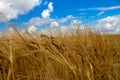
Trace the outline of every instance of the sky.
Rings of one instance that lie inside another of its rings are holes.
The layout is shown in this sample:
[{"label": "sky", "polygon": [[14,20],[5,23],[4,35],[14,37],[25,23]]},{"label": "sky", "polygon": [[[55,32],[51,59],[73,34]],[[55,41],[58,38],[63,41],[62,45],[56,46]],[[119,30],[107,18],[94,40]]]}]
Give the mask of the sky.
[{"label": "sky", "polygon": [[87,25],[88,28],[100,30],[101,32],[108,33],[120,33],[120,0],[18,0],[0,0],[0,31],[4,31],[7,28],[11,28],[9,27],[13,26],[19,29],[24,32],[25,31],[27,31],[31,33],[33,32],[40,31],[45,31],[46,28],[50,28],[59,27],[64,30],[67,26],[71,26],[73,24],[79,24],[81,28],[82,27],[86,25]]}]

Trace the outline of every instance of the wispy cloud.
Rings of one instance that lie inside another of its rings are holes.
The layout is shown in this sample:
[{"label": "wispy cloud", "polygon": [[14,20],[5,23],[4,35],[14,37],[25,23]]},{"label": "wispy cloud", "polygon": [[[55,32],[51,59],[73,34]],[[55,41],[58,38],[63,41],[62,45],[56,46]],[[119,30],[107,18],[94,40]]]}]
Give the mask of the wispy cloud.
[{"label": "wispy cloud", "polygon": [[47,5],[48,3],[48,1],[46,1],[48,0],[44,1],[42,5]]},{"label": "wispy cloud", "polygon": [[69,15],[64,18],[61,18],[60,17],[59,22],[63,23],[67,22],[67,21],[72,19],[76,17],[73,17],[73,15]]},{"label": "wispy cloud", "polygon": [[103,12],[105,11],[102,11],[98,13],[97,16],[99,16],[105,13]]},{"label": "wispy cloud", "polygon": [[120,9],[120,6],[112,6],[110,7],[103,7],[91,8],[83,9],[79,9],[79,11],[83,11],[90,10],[95,10],[102,11],[113,10]]}]

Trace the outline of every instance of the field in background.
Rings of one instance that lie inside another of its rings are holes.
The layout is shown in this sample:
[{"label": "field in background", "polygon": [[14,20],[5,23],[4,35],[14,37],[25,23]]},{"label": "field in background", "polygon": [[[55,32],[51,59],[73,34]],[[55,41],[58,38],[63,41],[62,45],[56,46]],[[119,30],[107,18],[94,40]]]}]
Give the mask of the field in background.
[{"label": "field in background", "polygon": [[0,80],[120,80],[120,35],[115,35],[105,34],[95,33],[89,30],[86,30],[82,31],[78,29],[74,30],[74,32],[70,31],[68,35],[67,33],[62,34],[62,31],[58,31],[55,36],[50,35],[38,34],[32,34],[24,33],[26,34],[21,33],[15,29],[14,33],[9,33],[9,35],[2,35],[0,38]]}]

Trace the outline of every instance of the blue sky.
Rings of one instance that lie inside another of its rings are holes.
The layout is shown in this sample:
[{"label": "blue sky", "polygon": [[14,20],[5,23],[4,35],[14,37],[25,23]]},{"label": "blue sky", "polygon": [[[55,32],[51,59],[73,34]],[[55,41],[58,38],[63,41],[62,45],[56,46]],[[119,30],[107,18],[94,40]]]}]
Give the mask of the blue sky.
[{"label": "blue sky", "polygon": [[92,26],[92,28],[96,28],[101,30],[105,32],[107,32],[120,33],[120,0],[18,0],[20,1],[14,0],[0,0],[0,31],[3,31],[6,27],[11,26],[6,22],[10,22],[9,21],[17,28],[33,31],[40,30],[44,28],[51,27],[65,27],[67,23],[67,25],[71,25],[71,23],[76,23],[76,22],[83,26],[83,25],[88,24],[88,26]]}]

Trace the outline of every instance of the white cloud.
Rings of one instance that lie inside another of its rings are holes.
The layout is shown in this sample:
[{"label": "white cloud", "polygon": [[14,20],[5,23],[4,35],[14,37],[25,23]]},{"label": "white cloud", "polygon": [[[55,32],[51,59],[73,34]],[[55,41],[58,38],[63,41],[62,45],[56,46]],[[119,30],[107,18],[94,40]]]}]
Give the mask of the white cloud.
[{"label": "white cloud", "polygon": [[53,21],[50,25],[50,27],[59,27],[59,23],[57,21]]},{"label": "white cloud", "polygon": [[42,18],[49,18],[50,14],[50,13],[49,9],[45,9],[47,10],[43,10],[43,12],[41,14]]},{"label": "white cloud", "polygon": [[49,18],[46,19],[38,17],[36,17],[31,19],[30,19],[28,23],[29,27],[31,25],[39,26],[47,24],[49,24],[54,20]]},{"label": "white cloud", "polygon": [[120,26],[120,15],[115,15],[117,16],[109,16],[105,18],[98,20],[97,23],[96,28],[102,31],[102,32],[109,33],[109,32],[114,33],[115,32],[119,32]]},{"label": "white cloud", "polygon": [[31,18],[28,23],[28,25],[42,25],[44,21],[40,18],[38,17],[34,17],[36,18]]},{"label": "white cloud", "polygon": [[32,25],[39,26],[43,25],[47,25],[51,23],[51,22],[54,20],[48,17],[50,17],[50,13],[53,12],[53,3],[51,1],[48,5],[48,9],[44,10],[43,11],[41,14],[42,18],[38,17],[33,18],[29,20],[28,24],[29,26]]},{"label": "white cloud", "polygon": [[34,26],[30,26],[28,29],[28,32],[31,33],[32,33],[36,32],[37,28],[33,25]]},{"label": "white cloud", "polygon": [[82,23],[82,21],[78,20],[72,20],[71,23],[71,25],[78,25]]},{"label": "white cloud", "polygon": [[[31,18],[27,24],[29,26],[33,25],[37,26],[41,26],[45,25],[50,26],[54,25],[54,27],[58,27],[57,26],[61,24],[59,23],[68,22],[66,21],[71,20],[75,18],[71,15],[66,16],[68,17],[56,19],[48,18],[43,18],[37,17]],[[56,21],[57,21],[57,22],[56,23]]]},{"label": "white cloud", "polygon": [[50,12],[53,12],[53,3],[51,1],[48,5],[48,10],[49,8]]},{"label": "white cloud", "polygon": [[20,1],[14,0],[0,0],[0,14],[1,12],[0,17],[0,21],[6,21],[11,19],[18,18],[16,17],[20,14],[24,14],[28,12],[28,11],[32,9],[36,6],[40,4],[42,0],[18,0]]},{"label": "white cloud", "polygon": [[101,10],[105,10],[103,11],[110,10],[120,9],[120,6],[112,6],[110,7],[106,7],[94,8],[92,9]]},{"label": "white cloud", "polygon": [[97,16],[99,16],[105,13],[103,12],[105,11],[102,11],[98,13]]},{"label": "white cloud", "polygon": [[48,1],[44,1],[43,5],[47,5],[48,3]]},{"label": "white cloud", "polygon": [[105,13],[105,11],[115,10],[119,10],[120,8],[120,6],[112,6],[108,7],[100,7],[88,8],[79,9],[79,11],[90,11],[88,10],[93,11],[101,11],[96,15],[99,16]]},{"label": "white cloud", "polygon": [[111,10],[120,9],[120,6],[113,6],[109,7],[105,7],[93,8],[82,9],[78,9],[81,11],[90,10],[97,10],[104,11]]},{"label": "white cloud", "polygon": [[44,10],[43,11],[41,14],[42,18],[45,18],[43,19],[48,18],[50,17],[50,13],[53,12],[53,3],[51,1],[48,5],[48,9]]},{"label": "white cloud", "polygon": [[59,21],[60,22],[64,23],[68,21],[69,20],[73,19],[74,17],[71,15],[69,15],[64,18],[60,18]]},{"label": "white cloud", "polygon": [[120,35],[120,28],[117,28],[114,33],[119,33]]},{"label": "white cloud", "polygon": [[8,21],[8,20],[4,14],[0,13],[0,22],[3,22]]},{"label": "white cloud", "polygon": [[[58,34],[55,34],[59,31],[57,30],[61,30],[62,34],[67,34],[65,33],[70,34],[72,33],[69,31],[73,31],[73,33],[76,29],[76,28],[80,27],[80,29],[83,29],[84,28],[82,24],[81,25],[82,21],[74,19],[75,20],[71,20],[71,21],[72,22],[67,25],[61,25],[61,22],[60,24],[58,19],[57,22],[55,19],[51,19],[51,23],[50,21],[51,24],[47,26],[49,27],[44,28],[46,27],[44,27],[39,30],[39,33],[50,35],[52,34],[54,36]],[[32,23],[32,19],[33,20],[35,20],[35,21],[33,21],[33,23],[36,22],[37,22],[37,20],[39,21],[39,19],[41,19],[44,23],[44,19],[43,21],[42,18],[36,18],[36,19],[35,18],[31,19],[30,23],[31,21]],[[40,22],[36,23],[39,25],[39,23]],[[53,28],[56,27],[58,28]],[[60,19],[61,19],[61,18],[60,17]],[[47,20],[47,22],[48,22],[48,21]],[[45,23],[46,25],[46,22]],[[40,25],[41,25],[41,24],[40,23]],[[75,24],[75,25],[74,26],[74,24]],[[80,24],[80,25],[79,26],[79,24]],[[60,26],[60,27],[59,28],[59,26]],[[50,27],[51,27],[51,28],[50,29]]]},{"label": "white cloud", "polygon": [[[66,26],[60,23],[65,22],[69,20],[72,22],[67,25],[69,26],[73,26],[73,24],[79,25],[80,23],[81,25],[81,21],[76,19],[74,19],[76,18],[71,15],[66,16],[68,17],[56,19],[46,18],[45,19],[43,18],[37,17],[30,19],[28,23],[27,24],[28,26],[35,25],[37,27],[43,27],[41,28],[45,29],[47,25],[47,29],[49,27],[53,27],[51,28],[55,27],[59,27],[60,28],[59,26]],[[42,32],[46,31],[47,30],[43,30]],[[74,25],[73,29],[75,27]],[[72,28],[71,27],[71,29],[72,29]]]}]

